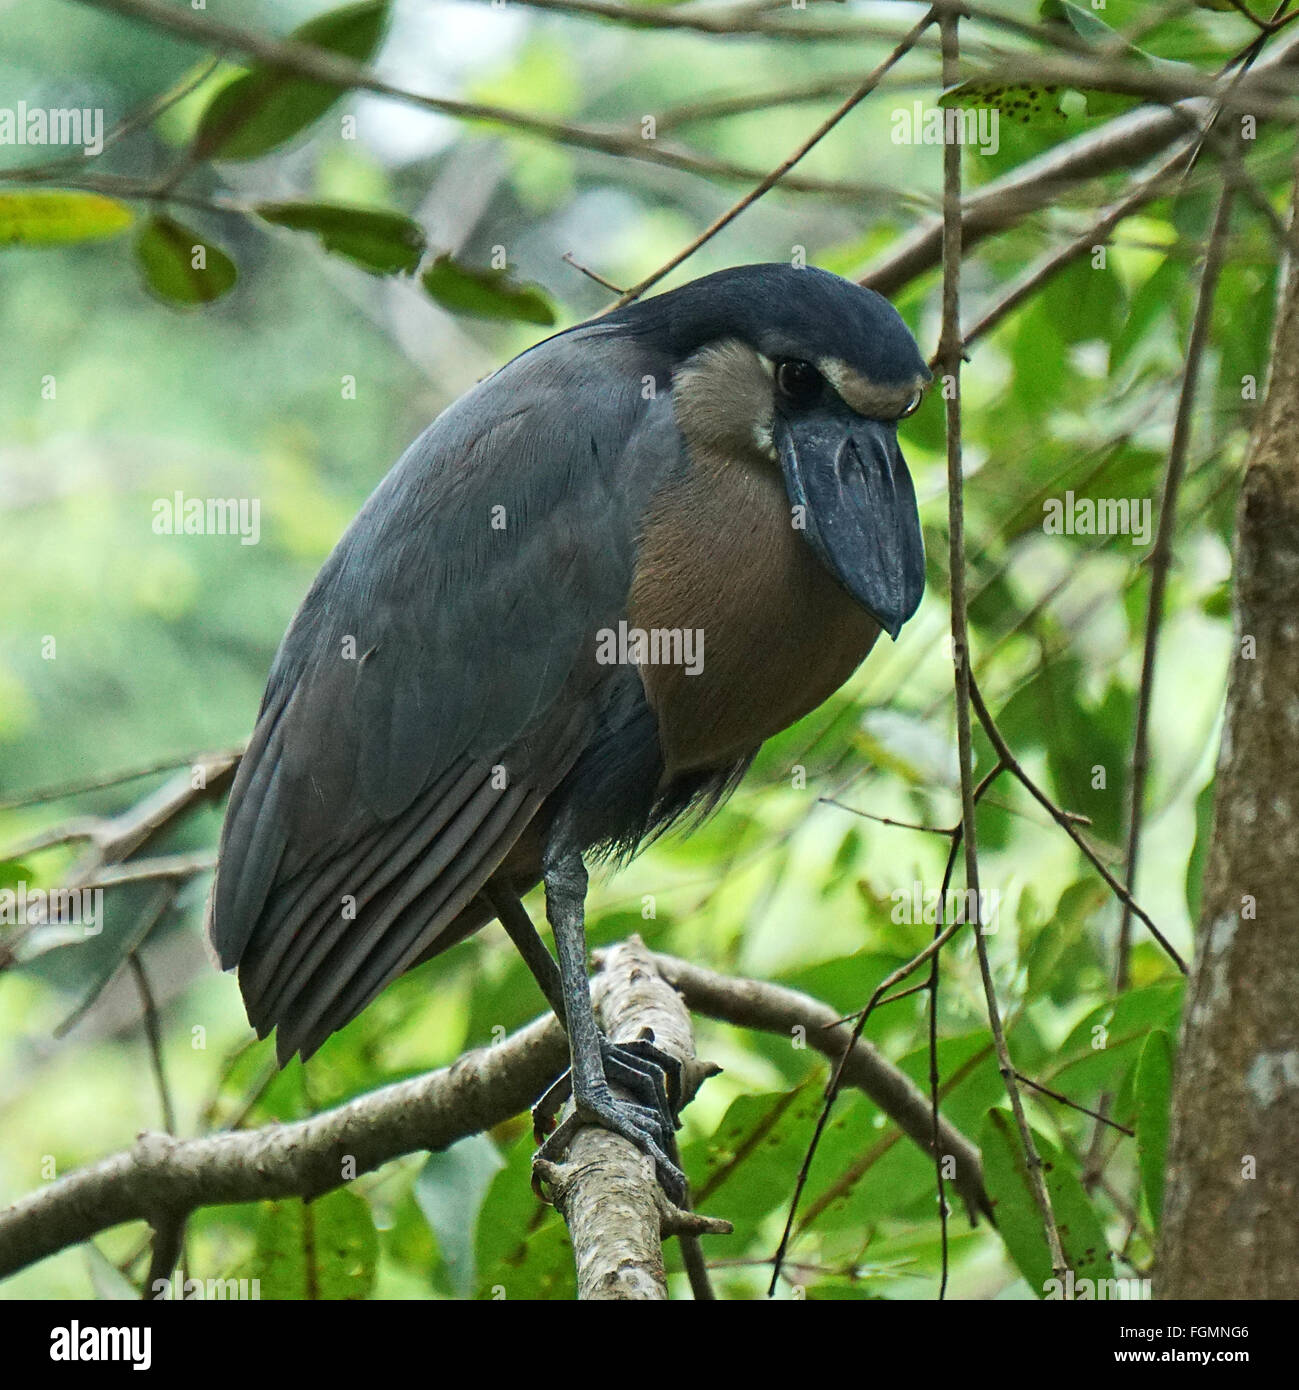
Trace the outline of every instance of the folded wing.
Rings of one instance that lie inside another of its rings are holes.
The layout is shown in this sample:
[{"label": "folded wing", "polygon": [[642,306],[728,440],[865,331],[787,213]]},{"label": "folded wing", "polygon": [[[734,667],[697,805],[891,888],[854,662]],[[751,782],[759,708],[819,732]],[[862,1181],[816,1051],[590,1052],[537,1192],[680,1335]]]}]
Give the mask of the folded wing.
[{"label": "folded wing", "polygon": [[212,905],[211,932],[223,968],[237,967],[250,1019],[262,1037],[276,1027],[278,1056],[308,1055],[431,948],[482,887],[581,752],[598,717],[604,672],[594,662],[594,633],[625,613],[640,515],[656,475],[678,448],[669,410],[641,398],[642,365],[629,345],[598,341],[588,328],[549,341],[508,365],[439,417],[384,480],[327,561],[279,647],[255,730],[230,796]]}]

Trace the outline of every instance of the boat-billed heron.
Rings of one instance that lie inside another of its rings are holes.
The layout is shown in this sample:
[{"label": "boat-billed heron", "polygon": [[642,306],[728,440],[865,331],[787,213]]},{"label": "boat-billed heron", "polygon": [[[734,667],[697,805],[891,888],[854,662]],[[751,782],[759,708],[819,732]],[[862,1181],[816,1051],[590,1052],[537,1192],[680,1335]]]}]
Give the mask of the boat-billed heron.
[{"label": "boat-billed heron", "polygon": [[[896,438],[897,422],[917,406],[930,374],[903,320],[881,296],[819,269],[760,263],[722,271],[556,335],[518,356],[439,415],[381,482],[324,565],[283,638],[226,813],[210,928],[222,968],[236,967],[249,1018],[262,1037],[276,1028],[278,1058],[308,1057],[399,975],[499,917],[570,1037],[573,1118],[546,1142],[561,1146],[576,1123],[602,1124],[651,1155],[666,1190],[679,1197],[683,1181],[671,1158],[670,1068],[651,1046],[614,1046],[596,1029],[583,938],[588,856],[626,856],[689,811],[708,812],[731,792],[763,741],[810,711],[848,679],[884,629],[893,639],[921,601],[925,566],[914,490]],[[557,966],[520,902],[541,881]]]}]

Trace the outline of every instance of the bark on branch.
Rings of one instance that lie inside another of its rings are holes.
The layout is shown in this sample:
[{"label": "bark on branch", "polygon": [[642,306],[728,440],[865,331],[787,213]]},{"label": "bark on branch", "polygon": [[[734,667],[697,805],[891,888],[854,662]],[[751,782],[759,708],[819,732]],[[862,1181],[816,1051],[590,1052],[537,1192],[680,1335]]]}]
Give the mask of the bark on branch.
[{"label": "bark on branch", "polygon": [[[538,1163],[537,1170],[569,1227],[576,1259],[579,1300],[665,1301],[668,1295],[661,1243],[666,1236],[729,1233],[730,1225],[675,1208],[661,1191],[652,1162],[628,1141],[603,1129],[587,1127],[577,1133],[562,1163]],[[690,1017],[678,993],[663,979],[652,954],[636,936],[603,953],[596,983],[596,1011],[606,1034],[615,1043],[644,1038],[649,1028],[656,1046],[682,1063],[684,1096],[688,1099],[713,1069],[696,1059]]]},{"label": "bark on branch", "polygon": [[158,1222],[205,1206],[298,1196],[317,1196],[407,1153],[445,1148],[464,1137],[490,1128],[524,1111],[566,1064],[567,1042],[553,1016],[536,1021],[495,1045],[469,1052],[447,1068],[382,1089],[301,1122],[184,1140],[143,1132],[132,1148],[68,1175],[0,1212],[0,1278],[120,1223],[135,1220]]},{"label": "bark on branch", "polygon": [[[1028,216],[1059,201],[1064,193],[1085,181],[1119,170],[1134,168],[1175,145],[1188,147],[1195,142],[1186,132],[1202,125],[1212,108],[1212,101],[1200,96],[1178,103],[1176,109],[1161,107],[1142,108],[1110,120],[1101,127],[1060,144],[993,181],[964,200],[962,211],[963,254],[985,238],[1015,225]],[[940,264],[942,248],[942,219],[933,217],[894,245],[862,275],[859,282],[888,297],[919,276]],[[1299,37],[1279,42],[1275,52],[1255,66],[1254,74],[1273,82],[1299,64]]]},{"label": "bark on branch", "polygon": [[[0,1278],[119,1224],[139,1220],[166,1226],[202,1206],[322,1194],[407,1153],[443,1148],[525,1111],[567,1064],[567,1042],[554,1019],[546,1016],[493,1046],[467,1053],[447,1068],[379,1090],[301,1122],[184,1140],[144,1132],[132,1148],[81,1169],[0,1210]],[[687,1099],[712,1069],[696,1058],[688,1008],[718,1019],[787,1036],[801,1025],[811,1047],[837,1060],[844,1038],[834,1010],[824,1003],[782,987],[717,974],[672,957],[655,955],[635,937],[604,954],[595,986],[598,1017],[613,1040],[634,1039],[651,1027],[657,1045],[684,1062]],[[573,1236],[583,1298],[665,1298],[661,1243],[666,1236],[720,1233],[727,1225],[675,1209],[662,1196],[649,1161],[625,1141],[599,1130],[583,1129],[575,1138],[565,1161],[545,1173]],[[932,1119],[925,1094],[866,1042],[858,1043],[848,1061],[845,1077],[873,1099],[925,1152],[931,1152]],[[955,1186],[970,1209],[988,1211],[977,1148],[940,1118],[940,1144],[956,1161]]]}]

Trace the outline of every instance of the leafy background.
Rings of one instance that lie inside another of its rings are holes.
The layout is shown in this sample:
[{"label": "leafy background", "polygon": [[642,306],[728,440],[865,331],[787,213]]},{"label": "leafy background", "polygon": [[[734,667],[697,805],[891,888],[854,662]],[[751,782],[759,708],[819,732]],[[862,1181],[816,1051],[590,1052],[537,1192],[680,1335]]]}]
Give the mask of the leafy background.
[{"label": "leafy background", "polygon": [[[347,521],[409,440],[463,389],[543,333],[603,308],[609,295],[561,259],[566,252],[621,285],[644,276],[728,206],[745,184],[504,133],[359,93],[321,104],[309,89],[261,91],[256,122],[222,121],[222,109],[267,77],[222,64],[181,101],[97,160],[95,169],[156,179],[190,147],[202,154],[185,187],[270,215],[151,203],[33,205],[34,189],[0,184],[5,293],[0,299],[0,574],[0,795],[232,745],[249,730],[274,647],[300,596]],[[1215,182],[1206,160],[1178,191],[1121,224],[1103,268],[1078,262],[976,345],[963,381],[974,670],[1011,746],[1118,869],[1139,668],[1148,552],[1129,538],[1044,535],[1043,501],[1062,496],[1157,498]],[[933,930],[893,921],[894,890],[938,887],[948,841],[852,813],[947,827],[960,817],[950,695],[942,406],[935,398],[902,428],[930,553],[927,599],[897,646],[883,644],[843,692],[767,747],[736,798],[699,833],[658,843],[626,872],[596,881],[590,937],[597,947],[637,930],[651,945],[730,971],[793,984],[849,1012]],[[1181,985],[1162,953],[1139,936],[1128,992],[1112,992],[1117,906],[1068,840],[1005,778],[980,810],[982,882],[1001,893],[991,960],[1019,1071],[1139,1131],[1102,1137],[1103,1178],[1083,1184],[1093,1122],[1040,1094],[1027,1095],[1071,1253],[1103,1273],[1139,1274],[1150,1260]],[[811,130],[838,95],[702,121],[670,117],[702,99],[825,81],[846,93],[888,49],[630,29],[511,6],[402,0],[325,31],[400,85],[630,131],[656,113],[661,134],[731,164],[762,171]],[[186,1266],[195,1277],[259,1277],[264,1297],[569,1297],[574,1283],[564,1225],[531,1195],[524,1119],[446,1152],[399,1161],[317,1202],[206,1209],[190,1223]],[[1227,655],[1230,522],[1249,409],[1240,379],[1264,373],[1277,250],[1261,218],[1234,223],[1183,499],[1154,699],[1152,771],[1138,900],[1188,956]],[[538,1012],[535,988],[496,928],[401,980],[309,1063],[274,1073],[269,1044],[251,1044],[233,980],[213,971],[200,944],[206,876],[194,878],[142,952],[161,1001],[166,1066],[181,1134],[291,1119],[449,1060]],[[0,979],[0,1200],[7,1201],[160,1125],[134,985],[119,963],[145,901],[139,887],[111,891],[102,937],[35,955]],[[686,1112],[682,1152],[702,1210],[734,1221],[736,1234],[704,1241],[723,1297],[759,1295],[819,1101],[826,1065],[795,1041],[698,1021],[699,1053],[725,1065]],[[940,1244],[931,1164],[862,1096],[842,1099],[813,1172],[782,1298],[933,1297]],[[936,91],[934,53],[921,53],[812,152],[798,172],[847,187],[838,194],[772,192],[666,282],[739,262],[793,257],[857,274],[936,204],[941,152],[891,143],[891,110]],[[947,1116],[982,1147],[1002,1230],[952,1217],[952,1297],[1033,1297],[1045,1259],[990,1043],[976,957],[961,937],[943,955],[938,1057]],[[0,105],[102,105],[110,122],[206,70],[197,48],[80,5],[41,0],[5,11]],[[126,1296],[143,1277],[144,1228],[125,1227],[27,1270],[0,1287],[0,1297]],[[1076,236],[1119,184],[1091,185],[977,249],[966,266],[966,306],[987,304],[1042,251]],[[1114,104],[1068,98],[1023,125],[1003,119],[998,154],[967,153],[964,177],[976,186],[1110,116]],[[1187,6],[1141,38],[1147,53],[1213,70],[1252,35],[1242,16]],[[153,503],[175,494],[261,499],[261,543],[153,534]],[[58,803],[0,810],[0,846],[82,813],[115,813],[161,780],[158,776]],[[928,1072],[924,997],[877,1010],[865,1033],[923,1086]],[[320,16],[319,4],[228,0],[221,18],[278,34]],[[895,298],[926,351],[938,338],[937,275],[927,273]],[[1289,151],[1262,127],[1253,165],[1279,210]],[[6,879],[56,884],[72,858],[65,848],[3,866]],[[177,828],[167,850],[214,846],[220,809],[207,807]],[[1139,17],[1137,0],[1110,0],[1104,20],[1121,28]],[[211,248],[206,274],[188,271],[191,232]],[[368,221],[319,210],[322,203],[380,210]],[[1033,21],[1037,4],[1002,3],[997,10]],[[62,1036],[57,1027],[90,995],[94,1005]],[[994,762],[980,735],[975,773]],[[36,154],[4,149],[9,169]]]}]

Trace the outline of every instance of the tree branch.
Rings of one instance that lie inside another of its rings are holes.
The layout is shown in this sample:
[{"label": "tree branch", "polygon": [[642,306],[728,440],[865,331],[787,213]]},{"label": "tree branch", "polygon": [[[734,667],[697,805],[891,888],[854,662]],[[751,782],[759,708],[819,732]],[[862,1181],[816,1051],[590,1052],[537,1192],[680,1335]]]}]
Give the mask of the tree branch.
[{"label": "tree branch", "polygon": [[[865,1093],[922,1151],[932,1154],[933,1122],[930,1101],[916,1084],[866,1040],[859,1038],[844,1057],[846,1023],[832,1007],[810,996],[780,985],[724,975],[673,956],[655,953],[651,959],[666,981],[681,993],[690,1011],[741,1027],[756,1029],[784,1037],[805,1036],[808,1045],[835,1064],[843,1057],[843,1082]],[[940,1115],[939,1128],[941,1151],[957,1158],[954,1185],[971,1213],[992,1211],[984,1188],[978,1148]]]},{"label": "tree branch", "polygon": [[1117,880],[1077,828],[1074,817],[1054,803],[1029,776],[1007,744],[981,695],[977,682],[971,681],[971,697],[975,711],[985,732],[1002,762],[1012,774],[1075,843],[1120,902],[1128,905],[1135,916],[1144,923],[1151,934],[1182,973],[1187,974],[1187,964],[1149,916],[1133,899],[1130,890]]},{"label": "tree branch", "polygon": [[[304,1121],[183,1140],[144,1132],[131,1149],[87,1166],[0,1211],[0,1278],[127,1220],[142,1220],[164,1229],[202,1206],[321,1194],[407,1153],[445,1147],[523,1112],[563,1068],[567,1056],[565,1036],[549,1015],[493,1046],[468,1052],[449,1067],[379,1090]],[[657,1045],[685,1062],[685,1096],[690,1096],[712,1069],[695,1057],[688,1011],[787,1037],[801,1027],[811,1048],[842,1065],[842,1081],[866,1093],[924,1151],[933,1152],[932,1110],[921,1088],[862,1039],[844,1054],[845,1023],[828,1004],[781,986],[722,975],[670,956],[648,952],[636,938],[598,956],[603,968],[595,983],[598,1012],[610,1037],[626,1040],[652,1027]],[[583,1287],[591,1297],[642,1297],[661,1280],[661,1239],[678,1233],[690,1261],[689,1241],[698,1233],[721,1233],[724,1224],[668,1207],[644,1156],[616,1136],[585,1128],[575,1137],[569,1158],[545,1176],[565,1191],[559,1204],[572,1225]],[[942,1152],[956,1157],[955,1187],[971,1211],[991,1214],[976,1147],[940,1115],[937,1128]],[[638,1251],[633,1267],[608,1262],[613,1245]],[[636,1235],[629,1246],[625,1221],[634,1213]]]},{"label": "tree branch", "polygon": [[[212,18],[205,13],[168,5],[158,0],[76,0],[92,8],[112,12],[190,41],[339,88],[368,92],[459,119],[476,121],[569,146],[648,162],[705,176],[752,183],[764,173],[661,141],[642,139],[640,134],[573,124],[503,107],[420,94],[388,83],[371,67],[300,41],[273,38]],[[786,178],[786,189],[858,198],[885,194],[889,191],[817,179]],[[11,170],[5,176],[21,181],[37,176],[37,171]]]},{"label": "tree branch", "polygon": [[142,1219],[156,1225],[204,1206],[322,1194],[407,1153],[445,1148],[466,1136],[486,1130],[526,1109],[566,1063],[566,1040],[555,1018],[547,1015],[496,1045],[468,1052],[449,1067],[376,1091],[301,1122],[183,1140],[142,1132],[132,1148],[63,1177],[0,1212],[0,1278],[120,1223]]},{"label": "tree branch", "polygon": [[110,774],[99,774],[86,778],[49,785],[0,799],[0,811],[8,811],[48,802],[63,800],[182,767],[210,766],[227,761],[236,765],[244,750],[244,744],[216,752],[205,751],[153,760],[149,763]]},{"label": "tree branch", "polygon": [[[1182,103],[1182,110],[1138,109],[1051,149],[962,200],[962,242],[964,254],[984,238],[1017,224],[1029,215],[1057,202],[1065,190],[1079,183],[1132,166],[1157,156],[1180,138],[1185,141],[1188,115],[1201,128],[1213,105],[1199,97]],[[896,244],[860,277],[860,282],[887,297],[941,262],[942,219],[933,218]],[[1271,57],[1257,65],[1256,72],[1275,80],[1299,63],[1299,38],[1282,43]]]},{"label": "tree branch", "polygon": [[[664,1236],[729,1233],[731,1225],[680,1210],[670,1203],[658,1183],[652,1161],[627,1140],[603,1129],[588,1126],[578,1131],[562,1162],[537,1162],[535,1173],[549,1187],[551,1199],[568,1224],[574,1247],[580,1300],[619,1301],[666,1301],[667,1288],[661,1248]],[[601,972],[596,981],[596,1009],[606,1035],[615,1043],[646,1039],[682,1064],[686,1099],[712,1070],[697,1061],[689,1014],[681,999],[659,971],[656,960],[636,936],[601,954]]]},{"label": "tree branch", "polygon": [[[965,878],[972,915],[972,927],[993,1042],[1023,1149],[1034,1199],[1039,1210],[1055,1276],[1062,1279],[1068,1270],[1040,1160],[1017,1083],[1003,1026],[981,918],[981,911],[971,719],[971,683],[967,605],[961,400],[960,390],[963,342],[960,324],[960,287],[962,252],[961,167],[963,146],[949,139],[943,146],[944,173],[942,327],[938,353],[946,412],[946,445],[948,494],[950,611],[954,664],[955,718],[959,761]],[[946,15],[942,22],[944,79],[947,86],[954,82],[959,68],[959,19]]]},{"label": "tree branch", "polygon": [[[1234,191],[1230,183],[1225,181],[1218,197],[1197,296],[1164,477],[1154,544],[1150,557],[1150,579],[1132,756],[1124,869],[1124,879],[1131,892],[1136,886],[1149,755],[1149,727],[1160,629],[1162,624],[1165,593],[1171,565],[1179,496],[1189,450],[1194,407],[1202,360],[1207,346],[1217,286],[1224,262]],[[1122,905],[1115,972],[1115,991],[1122,992],[1128,985],[1132,929],[1132,909],[1130,901]]]}]

